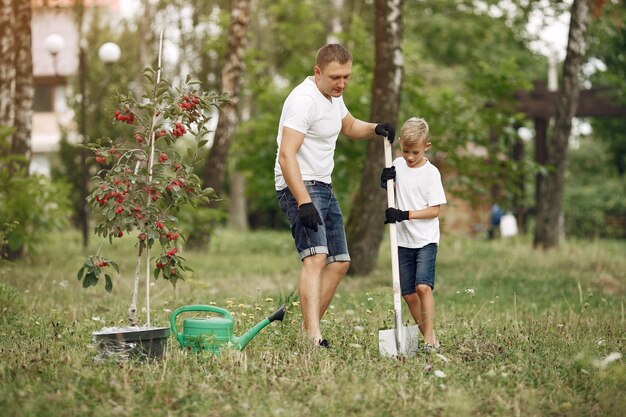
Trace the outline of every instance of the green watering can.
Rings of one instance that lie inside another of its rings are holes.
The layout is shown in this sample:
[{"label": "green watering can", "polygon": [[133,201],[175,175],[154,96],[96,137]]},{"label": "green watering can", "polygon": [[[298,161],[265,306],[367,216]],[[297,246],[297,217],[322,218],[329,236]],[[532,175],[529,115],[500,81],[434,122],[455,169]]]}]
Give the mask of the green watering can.
[{"label": "green watering can", "polygon": [[[176,309],[171,316],[170,321],[172,332],[179,342],[182,348],[194,352],[202,352],[207,351],[218,355],[223,346],[229,346],[242,351],[250,341],[264,328],[275,320],[283,320],[286,309],[284,304],[270,316],[258,323],[241,336],[237,337],[233,334],[234,322],[232,315],[226,309],[210,305],[188,305]],[[221,315],[221,317],[201,318],[184,318],[183,323],[183,332],[179,333],[176,326],[176,317],[183,312],[209,312]]]}]

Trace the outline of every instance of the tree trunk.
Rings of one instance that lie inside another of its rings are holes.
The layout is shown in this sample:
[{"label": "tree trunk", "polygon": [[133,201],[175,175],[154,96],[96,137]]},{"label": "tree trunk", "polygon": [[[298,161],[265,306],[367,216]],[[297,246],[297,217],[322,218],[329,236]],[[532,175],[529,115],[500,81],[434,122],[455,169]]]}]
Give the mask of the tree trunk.
[{"label": "tree trunk", "polygon": [[239,92],[241,85],[241,77],[243,70],[243,57],[247,41],[246,37],[249,23],[249,0],[232,0],[231,21],[228,38],[229,39],[225,62],[221,77],[221,91],[229,93],[230,100],[223,104],[215,134],[215,138],[205,165],[203,178],[205,186],[211,187],[220,195],[224,188],[224,183],[228,165],[228,153],[238,119],[237,111],[239,100]]},{"label": "tree trunk", "polygon": [[[382,240],[384,228],[384,213],[386,202],[384,191],[380,187],[380,173],[384,165],[383,141],[379,138],[368,142],[360,186],[352,203],[352,207],[346,227],[346,231],[352,260],[349,273],[362,275],[370,273],[376,266],[380,244]],[[396,122],[398,118],[401,88],[403,76],[403,63],[402,40],[403,36],[402,13],[402,0],[375,0],[375,65],[372,92],[372,102],[371,121],[376,122]]]},{"label": "tree trunk", "polygon": [[580,88],[579,83],[579,76],[585,52],[585,39],[589,14],[589,0],[574,0],[571,10],[571,16],[567,50],[560,88],[554,127],[551,140],[548,144],[548,163],[551,170],[543,182],[538,207],[534,246],[546,249],[558,246],[560,233],[560,221],[564,188],[564,178],[566,163],[568,142],[571,131],[572,121],[577,109]]},{"label": "tree trunk", "polygon": [[[15,35],[13,20],[14,15],[12,7],[12,0],[0,0],[0,55],[3,59],[0,59],[0,125],[5,126],[13,126],[14,120],[13,100],[14,96],[15,80],[15,57],[14,53]],[[8,153],[10,146],[2,146],[0,149],[0,156]]]},{"label": "tree trunk", "polygon": [[244,175],[234,169],[231,174],[231,184],[230,193],[229,216],[228,221],[229,227],[235,230],[244,231],[248,229],[247,212],[247,202],[245,196],[245,184],[246,184]]},{"label": "tree trunk", "polygon": [[15,32],[20,35],[16,37],[15,50],[15,119],[11,150],[12,155],[24,156],[15,167],[15,171],[23,168],[27,169],[30,161],[31,145],[32,123],[34,92],[32,52],[31,9],[31,2],[14,0]]}]

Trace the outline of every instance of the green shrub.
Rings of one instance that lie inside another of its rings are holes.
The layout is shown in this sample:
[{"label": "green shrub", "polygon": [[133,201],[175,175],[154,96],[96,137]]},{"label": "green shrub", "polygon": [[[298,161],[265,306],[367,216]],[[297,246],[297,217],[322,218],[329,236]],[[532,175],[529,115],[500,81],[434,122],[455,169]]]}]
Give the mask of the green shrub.
[{"label": "green shrub", "polygon": [[0,158],[0,217],[2,221],[0,228],[0,258],[8,258],[12,259],[22,256],[25,252],[33,250],[36,244],[42,237],[46,231],[57,230],[67,225],[68,215],[68,188],[66,184],[52,181],[46,177],[38,175],[29,176],[24,173],[18,173],[10,175]]},{"label": "green shrub", "polygon": [[565,228],[568,236],[583,237],[624,237],[625,233],[623,221],[626,217],[626,179],[612,178],[599,183],[566,187],[564,203]]}]

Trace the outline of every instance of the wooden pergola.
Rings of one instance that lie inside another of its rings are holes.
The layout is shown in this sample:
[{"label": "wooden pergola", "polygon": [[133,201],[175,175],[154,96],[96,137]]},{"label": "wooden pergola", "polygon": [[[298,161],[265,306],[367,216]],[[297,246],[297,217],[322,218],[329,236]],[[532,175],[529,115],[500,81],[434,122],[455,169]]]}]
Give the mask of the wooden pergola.
[{"label": "wooden pergola", "polygon": [[[529,118],[533,119],[535,131],[535,150],[534,154],[536,162],[543,165],[547,162],[548,149],[547,144],[547,135],[549,120],[556,115],[559,92],[547,90],[544,81],[535,81],[533,90],[516,92],[515,96],[518,101],[517,111],[524,114]],[[580,91],[579,101],[575,117],[626,117],[626,106],[617,102],[613,89],[609,87],[596,87]],[[519,143],[514,148],[514,159],[520,159],[523,155],[523,144]],[[539,173],[536,177],[535,194],[536,199],[540,194],[542,177]],[[518,220],[523,231],[524,226],[523,213],[519,213]]]}]

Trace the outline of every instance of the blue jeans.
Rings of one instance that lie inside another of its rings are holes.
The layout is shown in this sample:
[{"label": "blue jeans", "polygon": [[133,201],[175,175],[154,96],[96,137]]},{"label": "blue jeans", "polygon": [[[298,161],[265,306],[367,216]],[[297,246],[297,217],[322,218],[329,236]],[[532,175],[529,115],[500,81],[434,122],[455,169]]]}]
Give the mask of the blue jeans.
[{"label": "blue jeans", "polygon": [[333,193],[331,185],[317,181],[304,181],[305,185],[313,203],[318,211],[323,224],[318,226],[317,232],[302,225],[299,219],[297,202],[289,189],[285,188],[276,192],[278,203],[283,213],[289,221],[292,235],[301,260],[308,256],[319,254],[327,254],[327,263],[338,262],[350,262],[342,214],[338,203]]},{"label": "blue jeans", "polygon": [[434,290],[435,280],[435,270],[436,258],[438,247],[436,243],[431,243],[421,248],[412,248],[398,247],[399,262],[400,282],[402,295],[408,295],[416,292],[416,286],[419,284],[429,285]]}]

